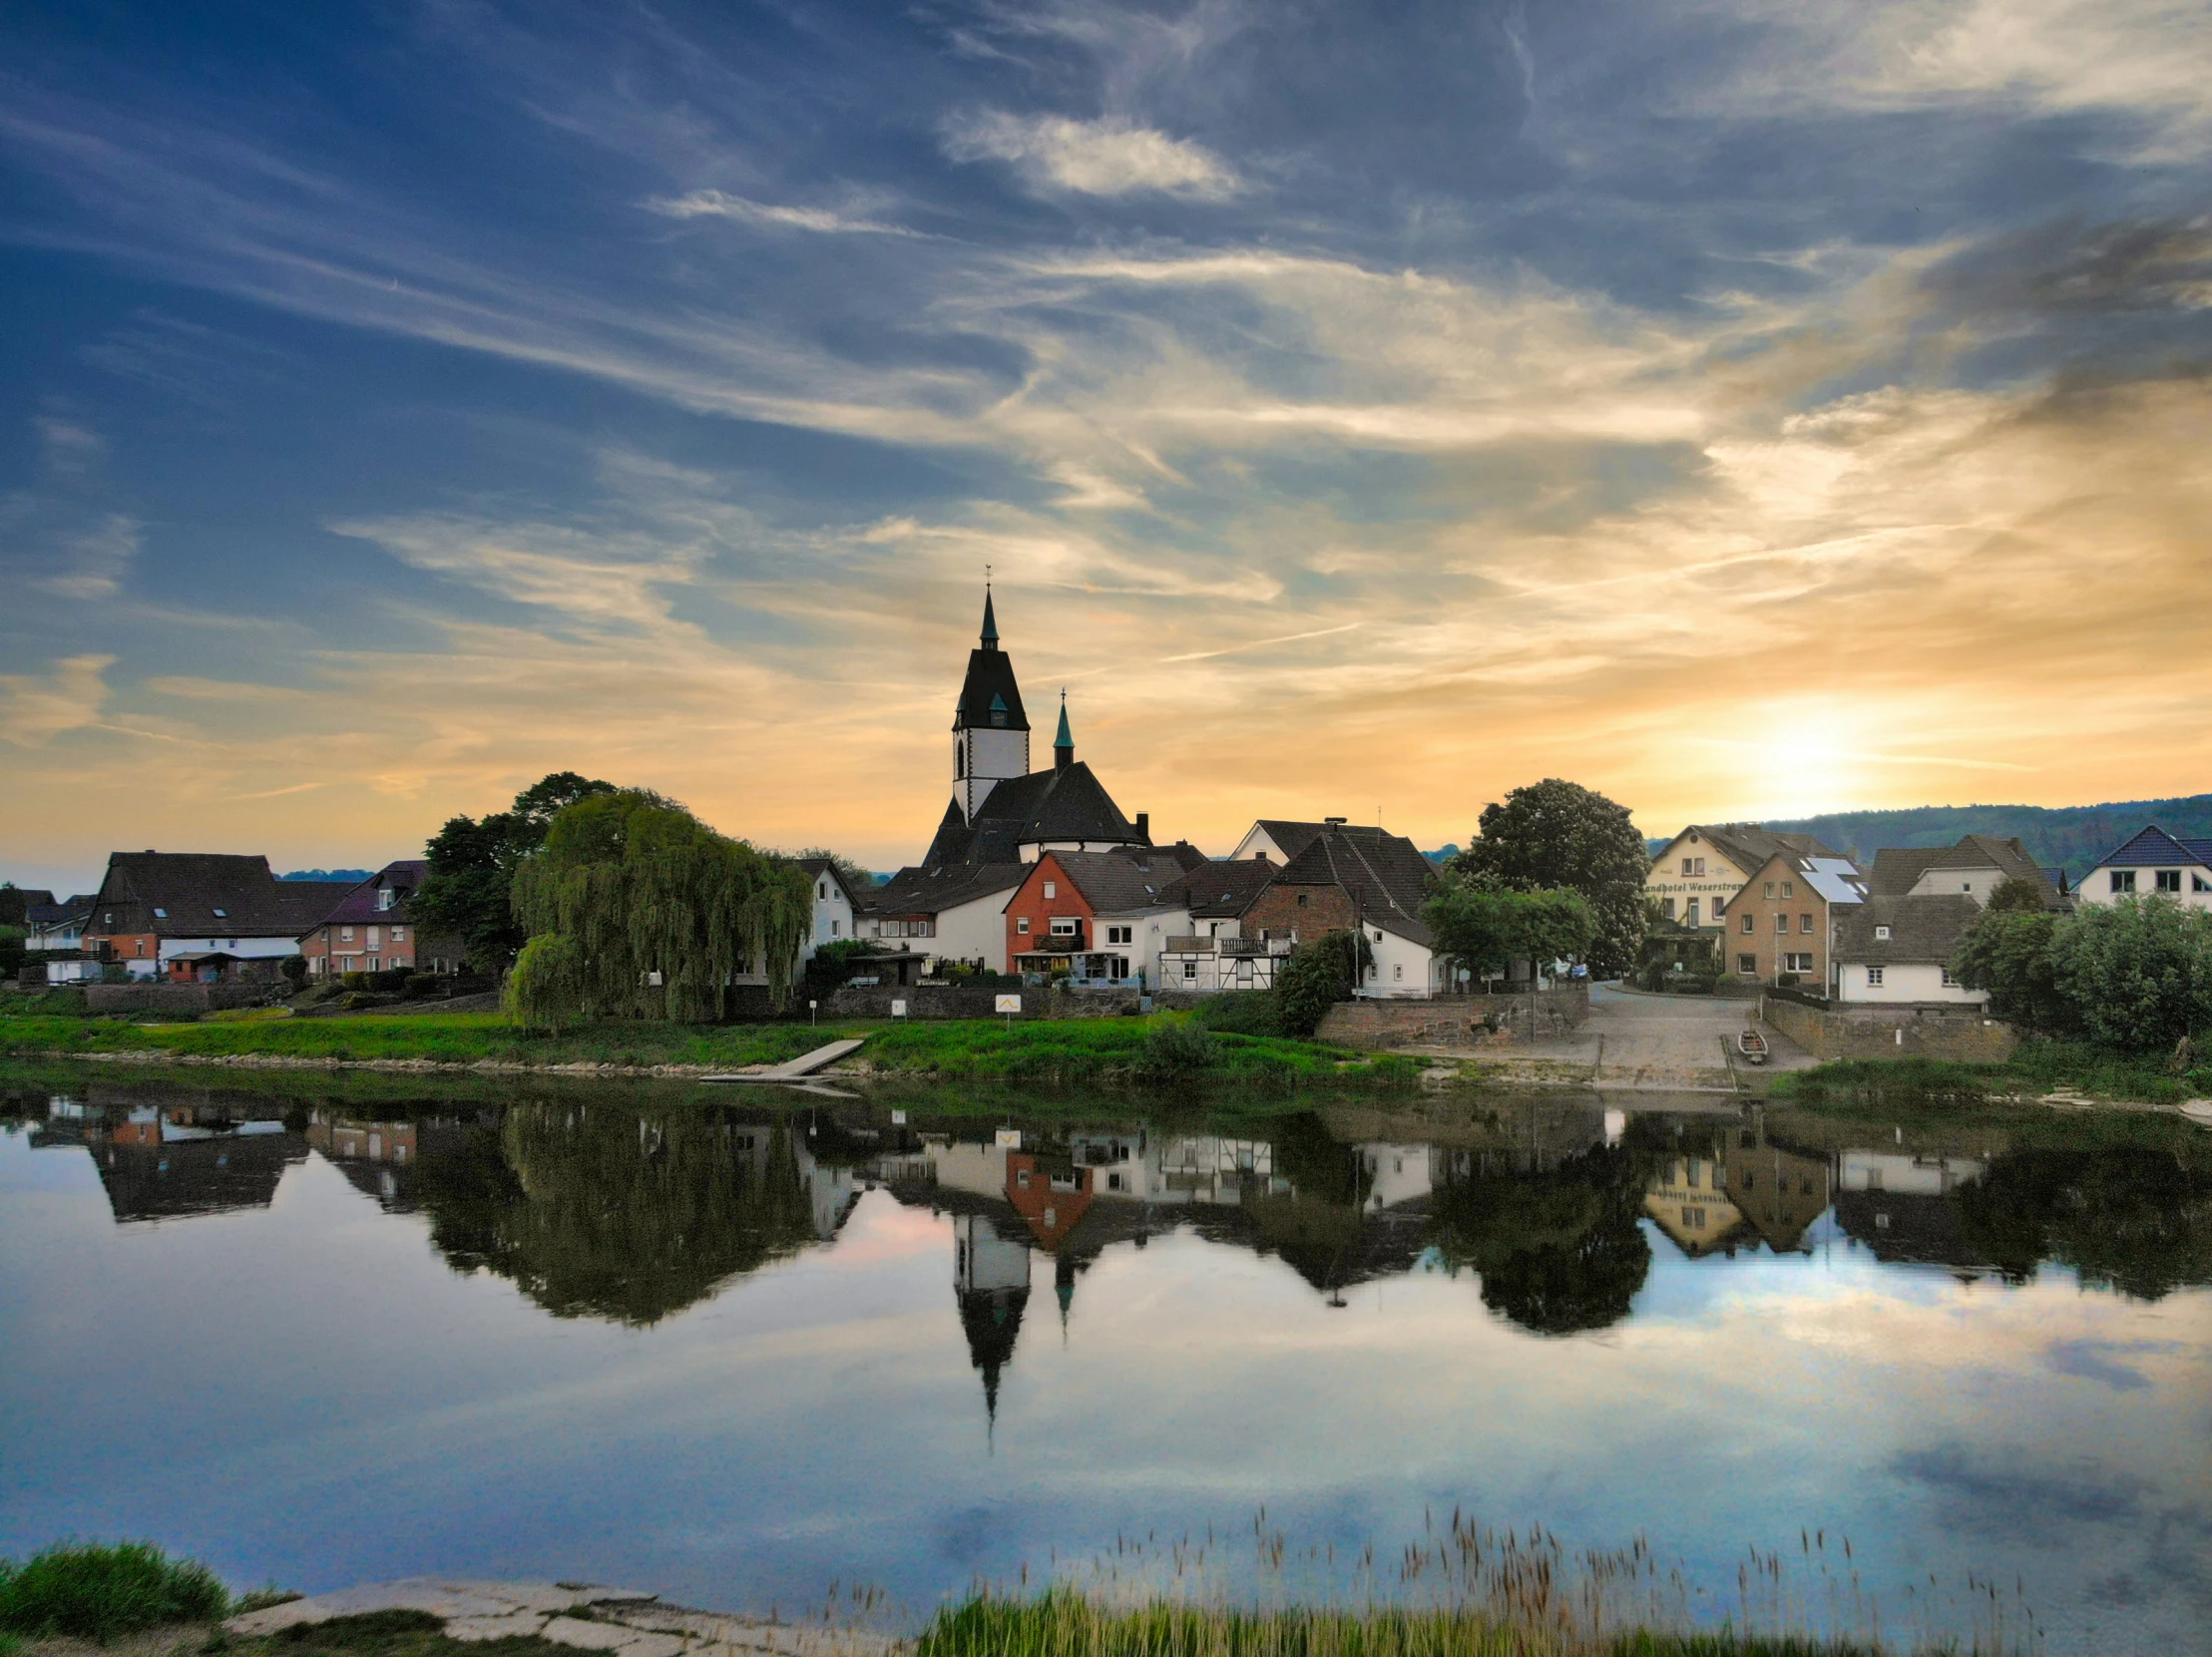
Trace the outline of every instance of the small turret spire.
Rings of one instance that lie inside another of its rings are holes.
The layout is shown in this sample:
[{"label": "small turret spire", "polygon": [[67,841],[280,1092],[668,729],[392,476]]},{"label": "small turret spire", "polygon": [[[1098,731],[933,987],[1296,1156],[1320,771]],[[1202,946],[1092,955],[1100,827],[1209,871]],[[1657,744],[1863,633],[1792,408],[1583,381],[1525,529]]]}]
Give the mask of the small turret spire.
[{"label": "small turret spire", "polygon": [[1056,769],[1067,769],[1074,762],[1074,745],[1066,703],[1067,693],[1064,687],[1061,693],[1062,700],[1057,734],[1054,743]]},{"label": "small turret spire", "polygon": [[983,649],[996,651],[999,644],[999,634],[996,622],[990,580],[987,575],[986,601],[980,642]]}]

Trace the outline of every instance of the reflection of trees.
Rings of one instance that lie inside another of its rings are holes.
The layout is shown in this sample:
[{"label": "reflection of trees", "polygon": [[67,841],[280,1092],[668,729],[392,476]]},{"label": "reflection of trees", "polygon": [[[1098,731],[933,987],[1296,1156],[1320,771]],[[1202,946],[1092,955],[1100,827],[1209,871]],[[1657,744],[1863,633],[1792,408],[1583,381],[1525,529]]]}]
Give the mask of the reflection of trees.
[{"label": "reflection of trees", "polygon": [[498,1127],[456,1136],[448,1151],[421,1165],[422,1202],[431,1214],[433,1242],[457,1270],[487,1269],[513,1280],[537,1303],[556,1316],[587,1316],[648,1325],[703,1297],[731,1275],[755,1269],[814,1240],[812,1209],[783,1123],[733,1122],[724,1111],[638,1112],[609,1105],[515,1104]]},{"label": "reflection of trees", "polygon": [[2071,1266],[2088,1282],[2146,1300],[2157,1299],[2179,1287],[2212,1283],[2212,1171],[2169,1150],[2127,1146],[2088,1150],[2026,1149],[1996,1157],[1981,1180],[1951,1193],[1976,1252],[2016,1282],[2030,1278],[2043,1259]]},{"label": "reflection of trees", "polygon": [[1473,1172],[1444,1186],[1437,1194],[1433,1242],[1451,1265],[1470,1267],[1480,1275],[1484,1303],[1524,1328],[1545,1335],[1565,1335],[1607,1327],[1625,1317],[1649,1269],[1650,1249],[1639,1223],[1648,1158],[1618,1147],[1592,1149],[1546,1169],[1517,1171],[1509,1167]]},{"label": "reflection of trees", "polygon": [[1244,1206],[1263,1243],[1318,1289],[1337,1289],[1366,1275],[1363,1257],[1370,1229],[1361,1211],[1371,1183],[1356,1147],[1333,1138],[1319,1116],[1309,1112],[1277,1119],[1268,1129],[1274,1175],[1289,1182],[1289,1192],[1247,1191]]}]

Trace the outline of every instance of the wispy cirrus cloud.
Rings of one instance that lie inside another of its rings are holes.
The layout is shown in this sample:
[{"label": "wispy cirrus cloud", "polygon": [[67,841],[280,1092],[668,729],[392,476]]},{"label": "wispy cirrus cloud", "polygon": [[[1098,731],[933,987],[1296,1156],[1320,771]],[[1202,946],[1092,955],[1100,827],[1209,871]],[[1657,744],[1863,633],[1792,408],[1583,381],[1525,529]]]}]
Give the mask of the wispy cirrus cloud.
[{"label": "wispy cirrus cloud", "polygon": [[1153,193],[1199,201],[1224,201],[1238,193],[1243,182],[1222,158],[1193,141],[1174,138],[1154,129],[1111,118],[1087,121],[1056,115],[1024,116],[993,109],[957,118],[946,126],[945,153],[960,162],[1000,161],[1010,163],[1034,189],[1099,197]]},{"label": "wispy cirrus cloud", "polygon": [[673,198],[654,198],[645,204],[649,210],[677,219],[717,217],[757,226],[796,229],[825,234],[861,234],[920,237],[925,233],[901,224],[827,208],[768,204],[710,189],[701,189]]}]

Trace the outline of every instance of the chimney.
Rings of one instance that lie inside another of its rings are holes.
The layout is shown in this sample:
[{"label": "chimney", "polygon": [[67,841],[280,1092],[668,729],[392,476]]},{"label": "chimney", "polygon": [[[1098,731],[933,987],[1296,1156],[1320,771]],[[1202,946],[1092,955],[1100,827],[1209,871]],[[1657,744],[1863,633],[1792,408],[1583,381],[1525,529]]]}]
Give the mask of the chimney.
[{"label": "chimney", "polygon": [[1135,815],[1134,828],[1139,841],[1146,846],[1151,845],[1148,812],[1139,812]]},{"label": "chimney", "polygon": [[1324,819],[1325,825],[1329,827],[1343,827],[1348,823],[1348,819],[1340,816],[1332,816]]}]

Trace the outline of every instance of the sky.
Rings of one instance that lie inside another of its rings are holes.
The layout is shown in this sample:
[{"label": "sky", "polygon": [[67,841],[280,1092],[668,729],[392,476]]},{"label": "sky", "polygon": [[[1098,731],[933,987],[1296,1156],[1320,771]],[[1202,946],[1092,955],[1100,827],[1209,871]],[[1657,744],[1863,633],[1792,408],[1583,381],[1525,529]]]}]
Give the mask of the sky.
[{"label": "sky", "polygon": [[70,3],[0,13],[0,874],[86,890],[111,849],[263,851],[280,867],[374,866],[557,768],[657,788],[757,845],[833,847],[880,869],[918,857],[950,794],[952,706],[990,570],[1000,623],[1045,744],[1064,687],[1078,745],[1122,805],[1219,856],[1256,815],[1379,819],[1427,846],[1467,839],[1483,804],[1549,774],[1603,789],[1655,834],[1689,822],[1980,799],[2058,805],[2212,790],[2212,9],[2190,0],[1564,0],[1553,3],[771,4],[374,0],[354,7]]}]

